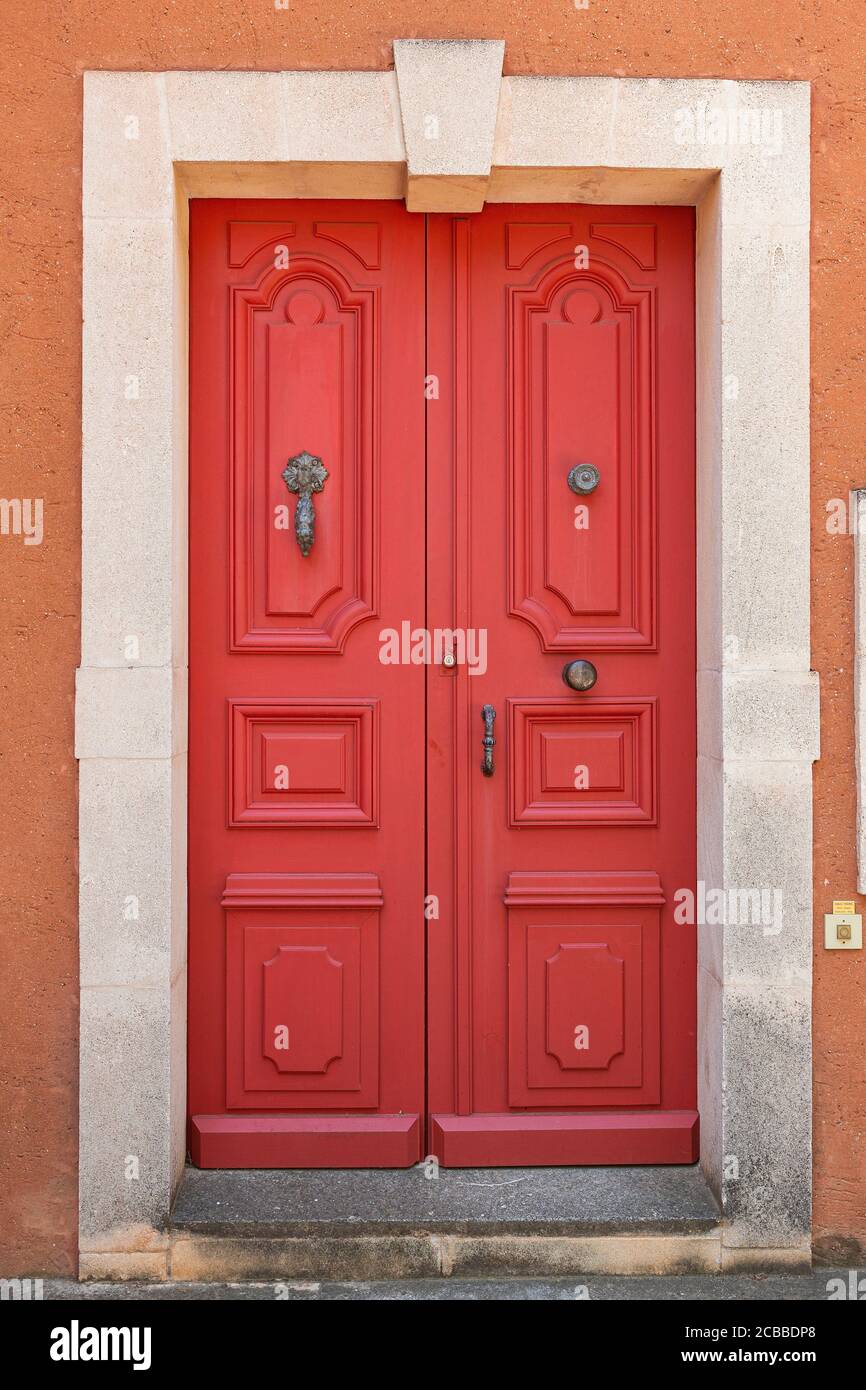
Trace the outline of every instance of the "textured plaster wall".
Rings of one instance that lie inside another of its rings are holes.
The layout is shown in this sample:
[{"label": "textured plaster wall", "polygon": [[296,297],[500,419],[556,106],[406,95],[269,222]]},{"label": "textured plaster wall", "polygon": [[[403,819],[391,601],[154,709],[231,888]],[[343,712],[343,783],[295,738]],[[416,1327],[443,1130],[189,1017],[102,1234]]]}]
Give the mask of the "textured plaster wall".
[{"label": "textured plaster wall", "polygon": [[0,668],[4,711],[0,750],[5,815],[0,847],[0,917],[4,988],[0,1070],[0,1271],[70,1271],[76,1244],[77,1065],[75,764],[72,755],[73,672],[79,661],[81,72],[87,68],[138,69],[386,68],[393,37],[504,37],[506,73],[805,79],[813,83],[813,665],[822,677],[822,759],[815,767],[815,1235],[822,1252],[853,1263],[866,1248],[864,956],[822,951],[821,917],[833,897],[853,897],[856,878],[854,826],[852,539],[826,529],[826,502],[866,483],[866,399],[862,390],[864,327],[862,128],[866,17],[860,4],[733,1],[722,6],[664,0],[649,8],[634,1],[576,9],[570,0],[450,4],[405,0],[398,6],[352,0],[276,9],[272,0],[241,0],[209,6],[148,0],[121,9],[75,0],[61,9],[39,2],[21,11],[6,6],[0,89],[4,138],[0,161],[4,272],[0,281],[2,496],[44,499],[44,540],[27,546],[20,535],[0,535]]}]

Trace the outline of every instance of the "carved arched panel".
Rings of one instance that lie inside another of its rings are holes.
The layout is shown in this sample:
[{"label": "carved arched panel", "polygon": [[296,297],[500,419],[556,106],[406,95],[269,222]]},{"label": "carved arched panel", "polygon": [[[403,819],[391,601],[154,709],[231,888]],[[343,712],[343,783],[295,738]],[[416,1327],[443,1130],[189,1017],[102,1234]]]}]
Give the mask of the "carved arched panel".
[{"label": "carved arched panel", "polygon": [[[232,650],[316,652],[342,651],[351,628],[376,611],[376,548],[375,469],[378,422],[377,403],[378,287],[352,284],[347,269],[316,248],[316,254],[287,251],[285,270],[274,256],[257,284],[232,288],[231,567]],[[290,459],[305,452],[320,458],[327,472],[323,487],[309,497],[314,509],[313,541],[302,546],[296,523],[302,495],[289,491],[283,473]]]},{"label": "carved arched panel", "polygon": [[[619,272],[593,252],[590,270],[575,270],[571,261],[550,266],[526,287],[509,287],[510,489],[510,611],[533,625],[546,652],[603,649],[652,649],[655,644],[655,581],[656,559],[654,425],[653,397],[654,289],[630,287]],[[579,463],[598,469],[599,481],[593,491],[582,495],[569,488],[569,472]]]}]

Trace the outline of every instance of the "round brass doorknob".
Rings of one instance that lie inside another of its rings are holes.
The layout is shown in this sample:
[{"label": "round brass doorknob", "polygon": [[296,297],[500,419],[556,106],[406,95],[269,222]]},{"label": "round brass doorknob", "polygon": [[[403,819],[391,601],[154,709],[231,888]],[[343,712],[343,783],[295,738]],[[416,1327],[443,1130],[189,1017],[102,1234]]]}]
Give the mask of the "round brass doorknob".
[{"label": "round brass doorknob", "polygon": [[571,689],[578,691],[584,691],[593,687],[597,679],[597,671],[595,667],[589,660],[579,659],[568,663],[563,667],[562,677],[566,685]]}]

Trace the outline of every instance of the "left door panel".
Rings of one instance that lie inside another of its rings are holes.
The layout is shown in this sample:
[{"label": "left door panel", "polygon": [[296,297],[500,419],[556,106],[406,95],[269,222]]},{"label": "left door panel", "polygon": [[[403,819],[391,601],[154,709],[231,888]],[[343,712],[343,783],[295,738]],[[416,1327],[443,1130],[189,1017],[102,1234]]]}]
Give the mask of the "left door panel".
[{"label": "left door panel", "polygon": [[380,661],[380,633],[424,624],[424,220],[391,203],[194,200],[190,206],[190,294],[189,1141],[192,1160],[202,1167],[402,1166],[420,1158],[424,1085],[423,907],[424,667]]}]

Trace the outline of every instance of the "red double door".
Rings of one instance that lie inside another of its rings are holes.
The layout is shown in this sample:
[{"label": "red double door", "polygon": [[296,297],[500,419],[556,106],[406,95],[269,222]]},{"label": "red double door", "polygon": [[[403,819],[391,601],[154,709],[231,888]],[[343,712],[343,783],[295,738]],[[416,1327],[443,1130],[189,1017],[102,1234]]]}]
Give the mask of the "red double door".
[{"label": "red double door", "polygon": [[191,203],[189,899],[190,1154],[200,1167],[407,1166],[432,1153],[446,1166],[690,1162],[696,1158],[695,927],[675,921],[678,890],[695,887],[695,705],[693,215],[687,208],[492,205],[476,216],[412,216],[398,203],[201,201]]}]

